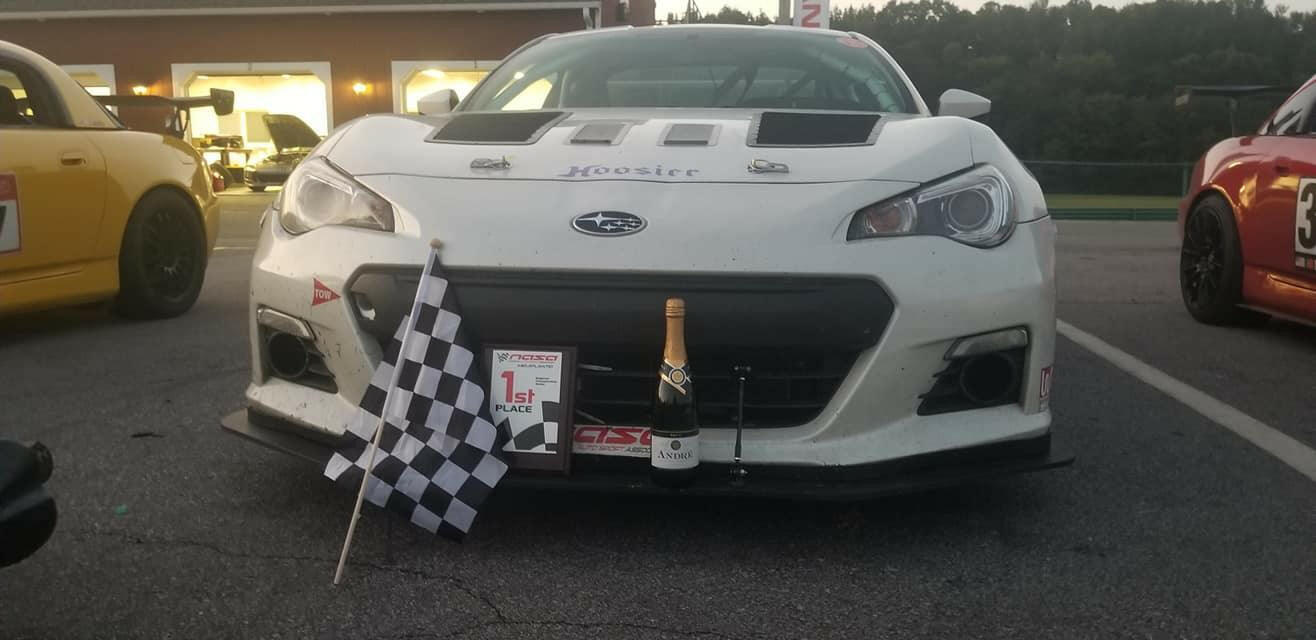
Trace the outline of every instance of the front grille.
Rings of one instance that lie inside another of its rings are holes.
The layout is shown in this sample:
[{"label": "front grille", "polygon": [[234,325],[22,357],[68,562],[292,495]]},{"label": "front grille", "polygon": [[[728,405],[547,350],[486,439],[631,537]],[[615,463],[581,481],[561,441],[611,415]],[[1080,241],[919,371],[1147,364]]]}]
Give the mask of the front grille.
[{"label": "front grille", "polygon": [[[690,352],[698,416],[704,427],[732,427],[736,424],[739,384],[731,369],[736,366],[750,366],[753,374],[745,383],[745,428],[769,428],[799,425],[814,419],[825,406],[853,364],[858,352],[817,349],[780,350],[761,348],[711,348]],[[620,352],[614,349],[582,349],[579,353],[580,368],[577,379],[577,422],[622,425],[646,425],[651,423],[651,407],[656,389],[659,353]]]},{"label": "front grille", "polygon": [[[577,423],[648,424],[663,341],[663,301],[670,296],[684,297],[688,311],[686,336],[701,423],[706,427],[729,427],[735,424],[738,387],[731,374],[732,366],[750,366],[754,374],[745,387],[746,428],[787,427],[809,422],[825,407],[861,351],[877,344],[891,316],[894,304],[875,282],[857,278],[797,277],[638,275],[450,270],[448,275],[469,329],[486,345],[575,346],[578,350]],[[346,286],[360,326],[384,343],[390,339],[414,296],[420,269],[364,268]]]}]

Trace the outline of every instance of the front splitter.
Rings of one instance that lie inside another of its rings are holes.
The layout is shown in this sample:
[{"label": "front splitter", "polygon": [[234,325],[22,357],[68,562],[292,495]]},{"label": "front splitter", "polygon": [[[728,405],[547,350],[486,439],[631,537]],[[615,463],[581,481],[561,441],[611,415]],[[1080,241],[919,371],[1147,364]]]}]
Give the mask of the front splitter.
[{"label": "front splitter", "polygon": [[[681,489],[668,489],[652,484],[645,473],[612,471],[607,464],[575,465],[570,476],[513,471],[504,478],[500,487],[653,495],[740,496],[786,499],[852,501],[917,492],[977,482],[1012,474],[1059,468],[1073,463],[1074,455],[1055,443],[1050,435],[927,454],[857,466],[817,466],[745,465],[744,479],[733,481],[731,465],[702,463],[699,476],[692,486]],[[333,453],[332,445],[304,437],[274,418],[239,410],[223,418],[220,425],[229,432],[275,450],[297,457],[323,468]]]}]

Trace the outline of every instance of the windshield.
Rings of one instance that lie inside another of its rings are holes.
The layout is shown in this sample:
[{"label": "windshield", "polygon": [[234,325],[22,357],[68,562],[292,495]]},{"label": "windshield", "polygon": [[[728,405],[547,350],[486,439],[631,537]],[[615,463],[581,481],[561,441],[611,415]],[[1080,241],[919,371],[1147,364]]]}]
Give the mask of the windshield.
[{"label": "windshield", "polygon": [[483,82],[459,108],[464,111],[494,111],[574,108],[644,107],[848,110],[914,113],[918,110],[907,86],[881,54],[858,39],[834,33],[819,34],[765,29],[703,29],[657,28],[640,31],[625,30],[579,36],[550,38],[511,57]]}]

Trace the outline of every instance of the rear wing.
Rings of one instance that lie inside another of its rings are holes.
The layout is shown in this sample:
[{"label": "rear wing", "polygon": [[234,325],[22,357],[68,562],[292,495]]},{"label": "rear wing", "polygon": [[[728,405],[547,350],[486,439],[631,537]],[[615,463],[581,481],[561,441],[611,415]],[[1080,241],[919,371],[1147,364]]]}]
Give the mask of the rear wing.
[{"label": "rear wing", "polygon": [[233,113],[235,96],[233,91],[223,89],[211,88],[208,96],[186,97],[171,97],[152,95],[122,95],[94,96],[104,106],[123,107],[166,107],[174,109],[174,115],[167,127],[169,133],[182,139],[187,128],[190,109],[212,107],[217,115],[223,116]]},{"label": "rear wing", "polygon": [[1293,87],[1274,85],[1175,85],[1175,108],[1180,109],[1186,108],[1193,98],[1207,97],[1224,98],[1228,100],[1231,136],[1236,135],[1235,117],[1239,99],[1247,97],[1266,95],[1288,95],[1295,91]]}]

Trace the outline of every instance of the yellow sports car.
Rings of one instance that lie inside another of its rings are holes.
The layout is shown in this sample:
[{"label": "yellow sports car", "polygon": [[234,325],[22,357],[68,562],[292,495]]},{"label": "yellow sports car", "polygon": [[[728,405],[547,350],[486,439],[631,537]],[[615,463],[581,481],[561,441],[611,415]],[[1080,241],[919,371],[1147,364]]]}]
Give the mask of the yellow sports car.
[{"label": "yellow sports car", "polygon": [[[58,66],[30,50],[0,40],[0,315],[112,299],[119,314],[140,318],[172,317],[191,308],[201,289],[207,262],[218,232],[219,208],[206,165],[196,150],[174,135],[131,130]],[[214,99],[156,99],[174,107],[171,130],[179,135],[187,108],[204,104],[222,109]],[[231,110],[231,92],[226,107]]]}]

